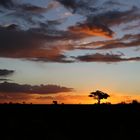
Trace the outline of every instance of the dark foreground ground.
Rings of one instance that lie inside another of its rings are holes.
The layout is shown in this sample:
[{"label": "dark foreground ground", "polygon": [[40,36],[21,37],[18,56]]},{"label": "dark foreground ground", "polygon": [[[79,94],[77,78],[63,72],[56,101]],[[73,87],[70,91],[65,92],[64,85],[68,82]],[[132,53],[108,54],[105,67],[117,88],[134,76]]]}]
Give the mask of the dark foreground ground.
[{"label": "dark foreground ground", "polygon": [[98,139],[105,140],[103,139],[112,140],[117,140],[121,139],[126,140],[133,140],[140,139],[140,104],[135,105],[129,104],[131,105],[0,105],[0,140],[29,140],[33,139],[44,140],[73,140],[77,139],[78,140],[82,139],[87,140],[100,140]]}]

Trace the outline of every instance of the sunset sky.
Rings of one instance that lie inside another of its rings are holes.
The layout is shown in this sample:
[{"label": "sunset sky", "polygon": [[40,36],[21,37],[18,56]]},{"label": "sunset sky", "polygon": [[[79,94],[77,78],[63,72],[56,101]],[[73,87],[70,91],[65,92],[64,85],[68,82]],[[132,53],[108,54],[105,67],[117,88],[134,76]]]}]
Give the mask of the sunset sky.
[{"label": "sunset sky", "polygon": [[57,100],[60,103],[75,103],[88,104],[97,102],[87,96],[93,91],[100,90],[108,93],[111,97],[107,100],[105,102],[117,103],[122,101],[129,102],[134,99],[140,100],[140,77],[139,73],[140,69],[140,0],[0,0],[0,102],[11,102],[42,103],[52,103],[53,100]]}]

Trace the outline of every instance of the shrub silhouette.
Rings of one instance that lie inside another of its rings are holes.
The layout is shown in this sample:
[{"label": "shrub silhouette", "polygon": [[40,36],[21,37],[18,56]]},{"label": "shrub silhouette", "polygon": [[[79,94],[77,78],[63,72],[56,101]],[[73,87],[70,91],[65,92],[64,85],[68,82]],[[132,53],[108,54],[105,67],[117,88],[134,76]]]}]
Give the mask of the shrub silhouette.
[{"label": "shrub silhouette", "polygon": [[132,100],[132,104],[137,104],[140,103],[136,100]]},{"label": "shrub silhouette", "polygon": [[53,101],[53,104],[57,105],[59,103],[57,101]]},{"label": "shrub silhouette", "polygon": [[98,101],[98,103],[99,105],[102,99],[106,99],[111,96],[108,95],[108,94],[98,90],[94,91],[96,92],[91,92],[89,96],[90,97],[92,97]]}]

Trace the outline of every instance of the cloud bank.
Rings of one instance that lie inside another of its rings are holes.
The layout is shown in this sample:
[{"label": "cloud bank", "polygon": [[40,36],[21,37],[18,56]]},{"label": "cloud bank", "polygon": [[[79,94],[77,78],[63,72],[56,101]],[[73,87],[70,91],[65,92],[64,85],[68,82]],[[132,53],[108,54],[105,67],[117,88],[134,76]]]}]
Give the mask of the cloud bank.
[{"label": "cloud bank", "polygon": [[25,84],[24,85],[15,83],[3,82],[4,83],[0,83],[0,92],[3,93],[12,93],[10,94],[14,93],[14,94],[16,93],[21,94],[19,93],[30,94],[53,94],[65,92],[70,92],[74,90],[72,88],[62,87],[64,86],[52,85],[33,85],[35,86],[31,85]]},{"label": "cloud bank", "polygon": [[[13,58],[24,59],[32,61],[41,62],[49,62],[68,63],[77,62],[77,60],[73,60],[67,56],[66,52],[73,51],[79,49],[83,51],[86,50],[96,50],[98,55],[98,51],[111,50],[120,48],[121,49],[126,48],[128,49],[133,47],[138,49],[140,46],[140,36],[138,32],[135,33],[131,31],[130,27],[136,30],[139,26],[138,25],[140,17],[140,7],[135,4],[123,3],[119,1],[114,2],[107,0],[103,1],[92,0],[94,1],[86,0],[56,0],[41,6],[39,5],[35,5],[34,2],[28,3],[26,2],[22,3],[18,1],[12,0],[0,0],[0,6],[2,7],[1,16],[4,17],[0,22],[0,57],[9,58]],[[52,19],[45,15],[51,11],[56,12],[56,8],[60,8],[64,9],[60,12],[69,12],[78,19],[79,14],[84,19],[75,22],[74,24],[68,24],[69,16],[65,18],[59,17],[55,18],[50,14],[53,18]],[[120,26],[123,26],[124,36],[119,38],[115,36],[118,34],[116,28]],[[127,61],[132,59],[137,61],[137,55],[130,59],[128,55]],[[101,39],[98,41],[92,41],[95,37],[99,37]],[[88,43],[84,43],[84,39],[88,39],[91,41]],[[125,59],[121,60],[117,59],[115,62],[126,61]],[[67,28],[64,30],[58,26],[64,26]],[[108,61],[112,61],[112,57],[108,57]],[[132,21],[138,24],[133,25]],[[77,54],[77,58],[79,61],[79,57]],[[77,42],[82,42],[83,40],[83,44]]]}]

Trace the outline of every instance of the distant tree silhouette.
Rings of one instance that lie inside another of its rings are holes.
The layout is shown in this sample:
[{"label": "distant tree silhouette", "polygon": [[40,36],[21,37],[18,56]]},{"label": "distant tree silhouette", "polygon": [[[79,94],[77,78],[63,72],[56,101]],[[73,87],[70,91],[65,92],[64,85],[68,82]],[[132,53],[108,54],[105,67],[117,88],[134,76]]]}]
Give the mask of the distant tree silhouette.
[{"label": "distant tree silhouette", "polygon": [[58,104],[58,102],[57,101],[53,101],[53,104]]},{"label": "distant tree silhouette", "polygon": [[9,104],[13,104],[13,102],[9,102]]},{"label": "distant tree silhouette", "polygon": [[91,92],[89,96],[90,97],[92,97],[98,101],[98,103],[99,105],[102,99],[106,99],[111,96],[108,95],[108,94],[98,90],[94,91],[96,92]]},{"label": "distant tree silhouette", "polygon": [[127,102],[123,101],[117,104],[125,105],[126,103]]},{"label": "distant tree silhouette", "polygon": [[136,100],[132,100],[132,104],[137,104],[140,103]]},{"label": "distant tree silhouette", "polygon": [[26,104],[24,100],[22,103],[22,104]]}]

